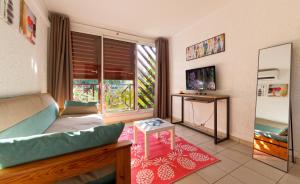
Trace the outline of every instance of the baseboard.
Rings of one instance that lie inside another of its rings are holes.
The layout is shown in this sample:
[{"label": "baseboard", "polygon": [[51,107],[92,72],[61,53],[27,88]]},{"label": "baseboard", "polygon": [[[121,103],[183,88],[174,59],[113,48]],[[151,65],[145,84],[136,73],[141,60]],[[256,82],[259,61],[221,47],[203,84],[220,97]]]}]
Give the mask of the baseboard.
[{"label": "baseboard", "polygon": [[230,139],[235,141],[241,144],[251,147],[253,147],[253,142],[251,141],[245,140],[234,136],[230,136]]},{"label": "baseboard", "polygon": [[300,158],[298,153],[298,156],[295,157],[295,160],[297,164],[300,164]]}]

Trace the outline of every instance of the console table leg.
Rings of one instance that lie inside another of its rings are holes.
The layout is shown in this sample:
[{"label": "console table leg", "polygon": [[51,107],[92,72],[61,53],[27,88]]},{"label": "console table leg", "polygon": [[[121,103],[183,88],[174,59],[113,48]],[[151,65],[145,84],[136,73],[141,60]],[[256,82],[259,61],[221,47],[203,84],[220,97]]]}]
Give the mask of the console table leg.
[{"label": "console table leg", "polygon": [[230,137],[230,101],[228,97],[226,100],[227,106],[227,110],[226,108],[227,112],[227,137],[225,138],[229,139]]},{"label": "console table leg", "polygon": [[181,100],[182,104],[181,111],[182,115],[182,119],[181,117],[182,121],[180,122],[184,123],[184,98],[183,95]]},{"label": "console table leg", "polygon": [[171,94],[171,101],[170,114],[170,122],[173,123],[173,97]]},{"label": "console table leg", "polygon": [[218,142],[217,126],[217,100],[214,100],[214,143],[217,144]]}]

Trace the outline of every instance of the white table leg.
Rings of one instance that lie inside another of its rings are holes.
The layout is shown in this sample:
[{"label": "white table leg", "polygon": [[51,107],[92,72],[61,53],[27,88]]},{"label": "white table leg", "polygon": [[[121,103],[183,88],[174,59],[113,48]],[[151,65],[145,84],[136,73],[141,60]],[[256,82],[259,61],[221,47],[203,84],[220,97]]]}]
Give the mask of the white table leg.
[{"label": "white table leg", "polygon": [[147,159],[149,155],[149,144],[148,146],[149,143],[148,137],[149,139],[149,137],[145,132],[144,137],[144,155],[145,159]]},{"label": "white table leg", "polygon": [[136,144],[137,143],[137,139],[138,131],[136,126],[134,126],[134,139],[133,143]]},{"label": "white table leg", "polygon": [[175,146],[175,129],[171,129],[170,132],[171,145],[169,146],[171,146],[171,150],[174,150]]}]

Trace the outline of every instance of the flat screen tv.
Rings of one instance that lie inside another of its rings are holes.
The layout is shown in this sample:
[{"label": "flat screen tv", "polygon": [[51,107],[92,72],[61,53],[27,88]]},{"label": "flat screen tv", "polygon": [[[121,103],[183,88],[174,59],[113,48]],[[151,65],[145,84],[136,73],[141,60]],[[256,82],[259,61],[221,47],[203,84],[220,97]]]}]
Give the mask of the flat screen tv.
[{"label": "flat screen tv", "polygon": [[186,86],[187,90],[216,90],[215,73],[215,66],[210,66],[208,67],[200,68],[188,70],[186,70]]}]

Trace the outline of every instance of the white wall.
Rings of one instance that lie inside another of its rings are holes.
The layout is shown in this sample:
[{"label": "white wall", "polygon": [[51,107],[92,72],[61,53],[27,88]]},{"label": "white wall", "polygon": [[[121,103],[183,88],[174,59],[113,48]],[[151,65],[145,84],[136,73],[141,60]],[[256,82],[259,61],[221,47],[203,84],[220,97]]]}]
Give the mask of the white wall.
[{"label": "white wall", "polygon": [[[295,143],[296,151],[300,152],[300,114],[296,113],[300,106],[300,19],[299,9],[300,5],[300,0],[291,0],[287,1],[283,0],[254,0],[250,1],[240,0],[231,0],[227,6],[203,18],[196,24],[173,36],[170,40],[171,66],[171,90],[173,94],[185,89],[185,70],[188,69],[212,65],[216,65],[217,77],[217,93],[222,94],[226,94],[231,96],[231,135],[247,141],[252,141],[253,135],[255,111],[256,82],[258,61],[258,49],[282,43],[293,42],[293,64],[292,98],[293,96]],[[209,38],[220,34],[221,33],[226,33],[226,51],[222,53],[190,61],[185,61],[185,53],[186,47]],[[196,118],[195,122],[204,122],[212,112],[212,104],[198,104],[195,108],[196,114]],[[187,121],[193,121],[190,104],[186,103],[186,117]],[[180,104],[178,100],[175,100],[174,113],[178,119],[180,116]],[[225,112],[220,112],[219,116],[224,122]],[[211,118],[210,123],[213,123]]]},{"label": "white wall", "polygon": [[[47,36],[48,24],[47,19],[48,13],[42,0],[27,0],[28,4],[36,16],[37,18],[36,44],[34,45],[29,42],[23,35],[19,33],[18,24],[12,25],[8,25],[0,19],[0,98],[5,97],[47,91],[47,72],[46,68],[47,60]],[[19,7],[18,0],[14,0],[15,8],[15,17],[19,18]]]}]

